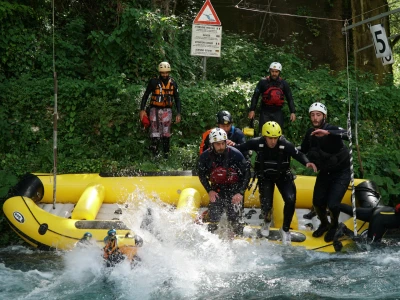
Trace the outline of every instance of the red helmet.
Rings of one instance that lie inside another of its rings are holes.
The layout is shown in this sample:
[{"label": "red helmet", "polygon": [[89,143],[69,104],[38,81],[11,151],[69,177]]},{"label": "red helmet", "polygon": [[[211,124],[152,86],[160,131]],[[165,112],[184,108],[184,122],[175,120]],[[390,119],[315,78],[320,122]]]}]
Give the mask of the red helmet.
[{"label": "red helmet", "polygon": [[142,119],[141,118],[141,122],[145,129],[146,128],[150,127],[150,121],[147,115],[144,115]]}]

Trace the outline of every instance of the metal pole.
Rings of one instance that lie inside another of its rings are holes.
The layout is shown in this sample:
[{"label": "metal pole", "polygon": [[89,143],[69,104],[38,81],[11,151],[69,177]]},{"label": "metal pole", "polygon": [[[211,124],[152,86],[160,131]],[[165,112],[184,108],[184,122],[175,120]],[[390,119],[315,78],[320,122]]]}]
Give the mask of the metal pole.
[{"label": "metal pole", "polygon": [[397,9],[383,13],[378,15],[364,20],[342,28],[342,33],[345,33],[346,31],[363,24],[369,23],[370,22],[387,16],[395,13],[400,12],[400,8],[397,8]]},{"label": "metal pole", "polygon": [[203,81],[207,80],[206,79],[206,65],[207,57],[203,57]]},{"label": "metal pole", "polygon": [[55,67],[55,28],[54,22],[55,16],[54,9],[54,0],[52,1],[53,17],[53,21],[52,25],[53,29],[53,68],[54,90],[54,101],[53,124],[53,209],[55,209],[56,197],[56,188],[57,168],[57,123],[58,117],[57,98],[58,88],[57,79],[57,75]]}]

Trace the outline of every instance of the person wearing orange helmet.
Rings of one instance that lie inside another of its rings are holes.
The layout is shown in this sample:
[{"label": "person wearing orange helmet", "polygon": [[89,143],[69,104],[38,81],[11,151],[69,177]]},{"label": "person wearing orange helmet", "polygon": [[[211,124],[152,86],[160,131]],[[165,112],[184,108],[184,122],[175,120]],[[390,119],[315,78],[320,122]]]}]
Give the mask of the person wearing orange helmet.
[{"label": "person wearing orange helmet", "polygon": [[[154,155],[158,155],[160,141],[162,144],[164,158],[168,158],[170,147],[170,143],[172,119],[172,108],[175,103],[177,114],[175,118],[176,123],[181,122],[181,101],[179,95],[178,85],[174,79],[170,77],[171,67],[168,62],[161,62],[158,67],[159,77],[153,78],[150,80],[141,101],[139,117],[145,128],[148,123],[147,118],[150,122],[150,133],[151,145],[150,147]],[[148,115],[145,109],[150,93],[151,95],[149,115]]]}]

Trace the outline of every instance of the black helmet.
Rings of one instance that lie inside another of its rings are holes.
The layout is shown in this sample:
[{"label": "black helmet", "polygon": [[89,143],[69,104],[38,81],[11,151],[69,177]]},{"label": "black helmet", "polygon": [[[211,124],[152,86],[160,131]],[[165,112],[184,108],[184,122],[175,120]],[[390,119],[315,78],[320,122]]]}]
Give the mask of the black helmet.
[{"label": "black helmet", "polygon": [[224,110],[221,110],[223,111],[218,112],[216,116],[217,116],[217,124],[229,124],[233,123],[233,120],[231,115],[228,111]]},{"label": "black helmet", "polygon": [[91,239],[92,238],[92,234],[90,232],[86,232],[83,237],[85,239]]}]

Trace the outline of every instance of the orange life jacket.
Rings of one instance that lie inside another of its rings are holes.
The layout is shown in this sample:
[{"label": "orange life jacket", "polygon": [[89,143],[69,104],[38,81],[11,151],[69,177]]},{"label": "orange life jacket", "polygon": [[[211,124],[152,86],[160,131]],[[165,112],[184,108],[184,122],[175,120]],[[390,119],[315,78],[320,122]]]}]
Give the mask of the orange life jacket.
[{"label": "orange life jacket", "polygon": [[152,93],[150,104],[150,105],[159,107],[168,108],[172,108],[173,102],[174,87],[172,78],[170,78],[166,86],[160,79],[156,88]]},{"label": "orange life jacket", "polygon": [[116,252],[118,250],[118,246],[117,239],[109,239],[105,247],[104,248],[104,253],[103,257],[106,259],[112,254]]},{"label": "orange life jacket", "polygon": [[203,153],[203,149],[205,145],[205,142],[212,129],[208,129],[210,130],[205,131],[202,136],[202,140],[200,145],[199,154],[201,155]]}]

